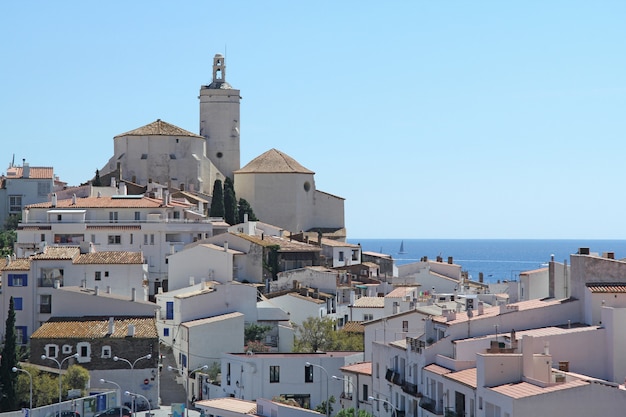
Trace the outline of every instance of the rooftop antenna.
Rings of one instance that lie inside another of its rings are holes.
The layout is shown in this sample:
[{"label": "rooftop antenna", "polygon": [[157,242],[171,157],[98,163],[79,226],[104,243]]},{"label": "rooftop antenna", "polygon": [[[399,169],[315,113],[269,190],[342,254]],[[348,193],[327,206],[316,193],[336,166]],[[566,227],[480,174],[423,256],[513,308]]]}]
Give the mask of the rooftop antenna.
[{"label": "rooftop antenna", "polygon": [[14,167],[14,164],[15,154],[13,154],[11,165],[11,167]]}]

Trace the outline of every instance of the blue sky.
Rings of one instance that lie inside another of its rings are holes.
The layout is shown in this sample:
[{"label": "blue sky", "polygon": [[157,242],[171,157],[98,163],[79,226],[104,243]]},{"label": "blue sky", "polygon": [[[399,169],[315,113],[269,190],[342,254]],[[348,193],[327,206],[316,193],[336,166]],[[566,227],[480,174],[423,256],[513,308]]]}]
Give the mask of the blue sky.
[{"label": "blue sky", "polygon": [[270,148],[280,149],[316,173],[316,188],[345,198],[345,212],[349,238],[561,238],[622,239],[626,234],[626,224],[621,221],[626,195],[622,190],[626,121],[626,2],[620,1],[416,1],[376,2],[217,1],[0,2],[1,69],[0,122],[2,129],[1,172],[5,172],[13,156],[20,164],[23,157],[33,166],[53,166],[58,177],[74,185],[89,179],[112,156],[114,136],[160,119],[198,133],[198,96],[200,85],[210,83],[213,54],[226,53],[226,79],[242,92],[241,119],[242,166]]}]

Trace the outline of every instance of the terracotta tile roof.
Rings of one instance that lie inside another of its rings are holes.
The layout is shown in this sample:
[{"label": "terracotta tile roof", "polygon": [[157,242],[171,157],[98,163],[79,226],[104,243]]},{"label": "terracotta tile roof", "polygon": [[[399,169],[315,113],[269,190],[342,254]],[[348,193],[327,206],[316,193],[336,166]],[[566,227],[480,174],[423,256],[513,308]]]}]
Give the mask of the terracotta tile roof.
[{"label": "terracotta tile roof", "polygon": [[336,247],[347,247],[355,249],[357,249],[361,246],[358,245],[345,242],[343,242],[333,239],[325,238],[321,238],[321,242],[323,246]]},{"label": "terracotta tile roof", "polygon": [[236,398],[224,397],[226,398],[217,398],[210,400],[195,401],[196,406],[201,408],[204,407],[210,407],[211,410],[216,410],[229,411],[235,413],[256,415],[256,402],[243,400]]},{"label": "terracotta tile roof", "polygon": [[472,388],[477,388],[477,372],[476,368],[470,368],[468,369],[455,372],[451,372],[445,375],[447,379],[448,378],[456,381]]},{"label": "terracotta tile roof", "polygon": [[102,252],[97,252],[81,254],[72,262],[75,264],[143,264],[143,259],[142,252],[112,251],[104,251]]},{"label": "terracotta tile roof", "polygon": [[114,139],[119,137],[128,136],[153,136],[157,135],[170,136],[183,136],[200,138],[204,139],[203,137],[161,120],[157,119],[156,121],[141,127],[119,135],[115,136]]},{"label": "terracotta tile roof", "polygon": [[[29,208],[44,208],[71,209],[94,208],[155,208],[164,207],[163,200],[144,196],[103,196],[99,197],[89,197],[77,198],[75,204],[73,204],[73,199],[66,199],[58,200],[55,207],[52,206],[52,202],[48,202],[32,204],[27,206]],[[175,201],[170,201],[169,207],[184,207],[182,208],[194,207],[194,205]]]},{"label": "terracotta tile roof", "polygon": [[302,294],[295,292],[293,292],[286,295],[297,298],[304,301],[311,302],[317,304],[325,304],[326,300],[319,299],[304,295],[300,295]]},{"label": "terracotta tile roof", "polygon": [[426,371],[439,375],[444,375],[448,374],[453,371],[450,370],[450,369],[440,366],[436,364],[431,364],[425,367],[424,366],[424,371]]},{"label": "terracotta tile roof", "polygon": [[102,338],[106,337],[115,338],[124,338],[128,336],[128,329],[129,325],[135,325],[135,338],[157,338],[158,336],[154,317],[137,317],[115,318],[115,328],[112,336],[107,336],[109,325],[109,317],[83,317],[77,318],[73,317],[71,318],[53,318],[43,324],[32,334],[31,338],[35,339],[66,338]]},{"label": "terracotta tile roof", "polygon": [[578,379],[579,380],[573,380],[569,382],[542,387],[526,382],[522,382],[506,384],[490,388],[492,390],[506,396],[517,399],[539,395],[562,390],[581,387],[591,384],[587,381]]},{"label": "terracotta tile roof", "polygon": [[279,252],[319,252],[322,250],[317,246],[297,241],[279,237],[266,235],[262,238],[259,236],[253,236],[240,233],[235,234],[241,238],[262,246],[267,247],[275,245],[279,245],[280,247]]},{"label": "terracotta tile roof", "polygon": [[340,366],[340,370],[344,372],[367,375],[372,375],[372,362],[362,362],[341,367]]},{"label": "terracotta tile roof", "polygon": [[[53,168],[51,167],[30,167],[29,179],[54,179]],[[14,179],[18,178],[23,179],[23,167],[12,167],[7,169],[7,179]]]},{"label": "terracotta tile roof", "polygon": [[626,293],[626,283],[619,283],[587,283],[586,286],[590,292],[595,293]]},{"label": "terracotta tile roof", "polygon": [[308,169],[303,166],[290,156],[275,149],[270,149],[254,159],[242,168],[234,172],[235,174],[256,173],[291,173],[314,174],[314,172]]},{"label": "terracotta tile roof", "polygon": [[30,258],[18,258],[10,260],[8,266],[5,258],[3,261],[1,270],[6,271],[30,271],[30,262],[31,262]]},{"label": "terracotta tile roof", "polygon": [[362,322],[353,321],[349,321],[344,324],[344,325],[341,331],[352,333],[364,333],[365,328]]},{"label": "terracotta tile roof", "polygon": [[32,225],[34,226],[28,225],[18,225],[17,230],[31,231],[46,230],[51,230],[51,226],[50,225],[46,226],[42,225]]},{"label": "terracotta tile roof", "polygon": [[384,308],[384,304],[385,300],[384,297],[362,297],[354,301],[353,308]]},{"label": "terracotta tile roof", "polygon": [[73,246],[46,246],[43,253],[36,254],[31,257],[32,260],[72,260],[80,254],[80,251],[79,247]]},{"label": "terracotta tile roof", "polygon": [[535,274],[541,272],[547,272],[549,268],[545,267],[544,268],[540,268],[538,269],[521,272],[519,275],[528,275]]}]

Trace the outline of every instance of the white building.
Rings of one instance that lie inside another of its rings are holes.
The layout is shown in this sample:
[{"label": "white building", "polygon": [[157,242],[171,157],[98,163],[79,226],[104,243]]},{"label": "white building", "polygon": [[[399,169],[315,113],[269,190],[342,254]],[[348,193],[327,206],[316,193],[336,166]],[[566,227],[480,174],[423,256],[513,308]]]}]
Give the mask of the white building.
[{"label": "white building", "polygon": [[[75,246],[46,246],[43,251],[26,258],[10,258],[2,270],[5,284],[0,295],[1,304],[8,307],[10,298],[13,297],[16,313],[16,326],[19,342],[26,344],[30,335],[43,323],[55,315],[53,310],[64,302],[56,298],[59,292],[55,289],[67,286],[77,286],[94,289],[98,287],[101,291],[131,299],[147,300],[147,295],[144,291],[147,280],[146,268],[141,252],[88,252]],[[90,314],[88,308],[81,310],[79,305],[74,305],[75,311]],[[4,318],[7,312],[4,308],[0,312],[0,318]]]},{"label": "white building", "polygon": [[[258,398],[273,398],[279,396],[289,400],[293,399],[305,408],[314,408],[323,401],[332,396],[339,399],[343,390],[342,384],[338,383],[332,376],[341,376],[341,368],[347,365],[362,362],[363,352],[327,352],[325,353],[292,353],[288,354],[276,353],[235,354],[223,353],[221,367],[222,376],[221,385],[225,395],[246,400],[254,400]],[[312,363],[310,367],[306,362]]]},{"label": "white building", "polygon": [[196,407],[200,409],[202,413],[208,417],[249,417],[253,416],[262,417],[308,417],[325,415],[315,411],[271,400],[259,398],[256,402],[227,397],[200,401],[196,402]]},{"label": "white building", "polygon": [[213,235],[213,224],[196,211],[196,207],[184,201],[174,200],[165,195],[160,199],[147,197],[140,195],[126,195],[123,183],[119,195],[108,197],[92,197],[57,200],[55,196],[48,202],[31,205],[25,208],[22,221],[18,227],[16,248],[18,256],[23,257],[41,250],[44,245],[78,245],[84,242],[90,242],[98,252],[113,251],[127,251],[142,252],[148,266],[149,293],[153,296],[161,286],[167,291],[167,256],[183,248],[187,244]]},{"label": "white building", "polygon": [[22,210],[26,205],[47,201],[54,187],[54,175],[52,167],[30,167],[29,163],[23,161],[22,166],[16,166],[12,163],[7,169],[6,175],[0,176],[0,227],[4,225],[9,215],[13,215],[17,216],[22,214]]}]

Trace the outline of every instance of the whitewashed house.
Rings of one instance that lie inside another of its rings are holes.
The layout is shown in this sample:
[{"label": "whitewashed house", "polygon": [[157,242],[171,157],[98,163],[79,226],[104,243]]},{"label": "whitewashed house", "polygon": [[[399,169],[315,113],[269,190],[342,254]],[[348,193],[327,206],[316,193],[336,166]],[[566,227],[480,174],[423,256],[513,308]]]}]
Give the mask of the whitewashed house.
[{"label": "whitewashed house", "polygon": [[248,417],[252,416],[263,417],[308,417],[325,415],[315,411],[267,399],[259,398],[255,401],[250,401],[227,397],[205,400],[196,402],[196,407],[200,409],[202,413],[208,417]]}]

